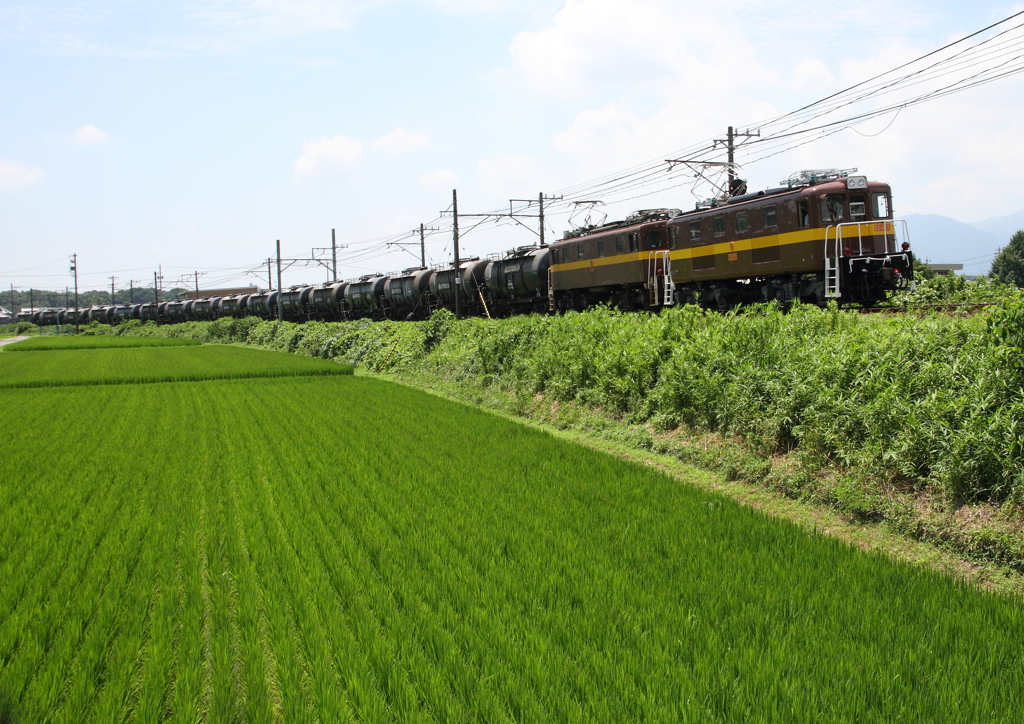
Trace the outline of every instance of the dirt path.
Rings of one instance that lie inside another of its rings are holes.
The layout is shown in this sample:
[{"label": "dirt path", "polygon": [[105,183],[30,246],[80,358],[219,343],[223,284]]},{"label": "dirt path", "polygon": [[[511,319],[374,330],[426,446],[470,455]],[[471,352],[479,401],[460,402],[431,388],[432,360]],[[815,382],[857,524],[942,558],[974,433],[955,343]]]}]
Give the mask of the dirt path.
[{"label": "dirt path", "polygon": [[29,338],[26,336],[18,336],[16,337],[8,338],[4,339],[0,339],[0,346],[13,343],[24,340]]}]

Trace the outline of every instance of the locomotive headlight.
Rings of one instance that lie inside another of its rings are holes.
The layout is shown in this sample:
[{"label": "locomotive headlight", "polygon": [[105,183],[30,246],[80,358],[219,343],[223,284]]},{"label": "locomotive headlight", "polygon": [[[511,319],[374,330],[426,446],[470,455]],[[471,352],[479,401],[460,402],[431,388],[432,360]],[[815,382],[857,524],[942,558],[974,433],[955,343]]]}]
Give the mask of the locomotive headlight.
[{"label": "locomotive headlight", "polygon": [[849,176],[846,180],[848,189],[867,189],[867,176]]}]

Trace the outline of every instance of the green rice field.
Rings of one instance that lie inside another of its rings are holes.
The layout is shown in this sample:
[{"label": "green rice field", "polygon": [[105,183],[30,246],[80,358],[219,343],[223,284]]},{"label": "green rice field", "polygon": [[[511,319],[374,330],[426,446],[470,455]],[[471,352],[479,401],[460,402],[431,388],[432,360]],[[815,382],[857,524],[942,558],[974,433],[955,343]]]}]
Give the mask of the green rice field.
[{"label": "green rice field", "polygon": [[310,375],[352,374],[351,366],[326,360],[290,355],[286,353],[223,345],[147,347],[135,348],[56,350],[38,354],[14,354],[0,353],[0,388],[44,387],[74,385],[119,384]]},{"label": "green rice field", "polygon": [[[1024,704],[1024,614],[1020,600],[983,592],[940,575],[859,551],[638,466],[563,441],[496,416],[379,380],[348,375],[0,390],[7,425],[0,451],[0,722],[953,722],[1018,721]],[[142,370],[137,355],[153,351],[210,361],[203,348],[58,352],[12,359],[111,353]]]},{"label": "green rice field", "polygon": [[105,335],[80,335],[78,336],[48,336],[32,337],[2,347],[3,352],[84,349],[142,347],[191,346],[200,345],[200,340],[163,337],[136,337]]}]

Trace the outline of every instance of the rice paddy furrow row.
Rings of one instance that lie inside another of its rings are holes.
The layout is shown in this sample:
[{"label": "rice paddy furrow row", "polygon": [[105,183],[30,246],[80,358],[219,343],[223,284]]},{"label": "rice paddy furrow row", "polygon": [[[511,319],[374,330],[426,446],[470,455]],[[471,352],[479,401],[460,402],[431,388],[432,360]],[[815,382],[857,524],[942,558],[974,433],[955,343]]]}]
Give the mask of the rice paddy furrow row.
[{"label": "rice paddy furrow row", "polygon": [[[0,720],[175,722],[658,721],[1012,721],[1024,702],[1024,612],[1013,599],[992,596],[911,567],[861,553],[644,469],[573,447],[477,411],[362,377],[290,377],[187,384],[0,391],[0,397],[37,428],[77,442],[54,451],[45,466],[20,447],[0,449],[0,518],[0,538],[25,549],[0,561],[12,584],[0,590]],[[186,349],[153,350],[166,365]]]}]

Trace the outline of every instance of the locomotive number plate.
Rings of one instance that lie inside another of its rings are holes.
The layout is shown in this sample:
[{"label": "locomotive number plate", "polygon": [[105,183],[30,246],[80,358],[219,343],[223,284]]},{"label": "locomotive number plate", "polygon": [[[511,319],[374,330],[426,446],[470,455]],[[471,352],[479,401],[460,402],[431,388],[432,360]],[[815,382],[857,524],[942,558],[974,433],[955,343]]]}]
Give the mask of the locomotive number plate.
[{"label": "locomotive number plate", "polygon": [[736,261],[738,258],[738,253],[729,253],[728,256],[728,260],[731,261]]}]

